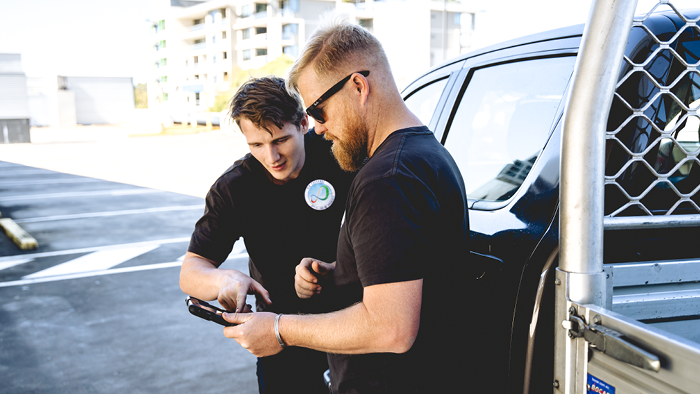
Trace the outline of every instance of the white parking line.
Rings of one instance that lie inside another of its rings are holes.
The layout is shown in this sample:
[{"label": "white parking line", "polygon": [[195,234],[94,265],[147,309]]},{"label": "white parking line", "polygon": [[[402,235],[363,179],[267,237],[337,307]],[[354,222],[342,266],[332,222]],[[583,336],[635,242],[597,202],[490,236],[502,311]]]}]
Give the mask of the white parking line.
[{"label": "white parking line", "polygon": [[[25,285],[48,282],[97,276],[107,275],[112,274],[133,272],[156,269],[175,267],[182,265],[182,261],[177,261],[173,262],[169,262],[129,267],[118,268],[105,270],[85,272],[64,275],[18,280],[16,281],[0,282],[0,288],[7,287]],[[240,253],[238,254],[229,256],[228,260],[248,257],[248,253]]]},{"label": "white parking line", "polygon": [[54,173],[58,173],[58,172],[50,170],[44,169],[34,168],[36,169],[28,169],[14,170],[13,169],[11,173],[5,173],[2,175],[26,175],[41,174]]},{"label": "white parking line", "polygon": [[30,223],[51,221],[60,220],[80,219],[85,218],[104,217],[125,215],[134,214],[143,214],[159,212],[194,210],[203,210],[205,205],[199,204],[200,205],[178,206],[164,207],[140,209],[116,211],[99,212],[67,215],[59,215],[35,218],[17,219],[13,219],[17,223]]},{"label": "white parking line", "polygon": [[113,189],[111,190],[84,192],[58,193],[46,194],[23,195],[0,197],[0,201],[15,201],[20,200],[43,199],[90,196],[109,195],[117,196],[126,195],[131,195],[155,193],[163,193],[164,191],[153,189]]},{"label": "white parking line", "polygon": [[18,255],[4,257],[0,257],[0,264],[10,261],[21,259],[30,259],[44,257],[48,257],[72,254],[87,253],[103,250],[110,250],[130,248],[149,245],[161,245],[182,242],[189,242],[190,237],[182,237],[176,238],[149,241],[112,245],[100,246],[66,250],[46,252],[33,253]]},{"label": "white parking line", "polygon": [[30,279],[54,276],[64,276],[86,272],[107,270],[113,267],[139,256],[156,249],[160,245],[148,245],[132,248],[128,248],[113,250],[103,250],[91,253],[35,273],[23,277],[23,279]]},{"label": "white parking line", "polygon": [[0,270],[6,269],[11,267],[29,262],[34,261],[33,257],[28,259],[24,258],[20,258],[20,259],[11,260],[2,262],[0,262]]},{"label": "white parking line", "polygon": [[0,186],[14,186],[33,185],[48,184],[71,183],[77,183],[100,182],[100,181],[104,182],[104,180],[92,178],[78,178],[76,179],[56,179],[34,180],[12,181],[6,181],[0,182]]}]

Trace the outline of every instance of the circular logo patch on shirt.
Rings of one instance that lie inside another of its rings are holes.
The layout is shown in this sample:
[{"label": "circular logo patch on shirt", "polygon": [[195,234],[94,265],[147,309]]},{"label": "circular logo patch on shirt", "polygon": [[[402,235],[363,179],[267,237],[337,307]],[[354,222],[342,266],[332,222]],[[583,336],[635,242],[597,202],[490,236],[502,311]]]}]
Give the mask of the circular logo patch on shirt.
[{"label": "circular logo patch on shirt", "polygon": [[316,210],[324,210],[331,206],[335,198],[335,191],[332,185],[328,182],[322,179],[318,179],[309,183],[306,188],[304,194],[305,200],[310,207]]}]

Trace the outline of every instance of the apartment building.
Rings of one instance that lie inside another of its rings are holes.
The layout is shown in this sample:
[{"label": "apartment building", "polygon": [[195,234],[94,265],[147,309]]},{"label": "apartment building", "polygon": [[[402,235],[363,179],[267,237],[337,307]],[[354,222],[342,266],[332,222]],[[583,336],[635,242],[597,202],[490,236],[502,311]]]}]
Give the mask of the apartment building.
[{"label": "apartment building", "polygon": [[191,121],[193,113],[209,111],[217,95],[230,89],[234,73],[261,67],[284,54],[295,60],[310,35],[318,25],[321,15],[329,11],[338,11],[374,33],[383,43],[399,86],[403,86],[430,67],[469,49],[464,38],[472,33],[475,12],[464,5],[453,1],[405,0],[157,0],[152,13],[153,77],[149,84],[149,107],[163,109],[175,121]]}]

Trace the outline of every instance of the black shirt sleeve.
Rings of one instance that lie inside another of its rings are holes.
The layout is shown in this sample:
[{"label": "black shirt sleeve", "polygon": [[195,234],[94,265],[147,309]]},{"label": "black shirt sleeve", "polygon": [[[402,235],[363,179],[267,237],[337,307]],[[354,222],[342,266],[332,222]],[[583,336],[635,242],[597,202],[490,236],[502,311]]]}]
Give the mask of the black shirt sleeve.
[{"label": "black shirt sleeve", "polygon": [[190,243],[188,251],[214,261],[219,264],[223,263],[231,252],[235,241],[242,236],[242,226],[243,220],[237,212],[230,190],[220,178],[211,188],[206,197],[204,214],[197,222]]},{"label": "black shirt sleeve", "polygon": [[401,176],[390,176],[373,181],[358,190],[353,208],[352,221],[349,225],[351,230],[350,237],[355,255],[358,275],[363,287],[377,284],[416,280],[424,277],[424,270],[430,259],[430,235],[427,230],[432,227],[428,223],[433,219],[438,209],[434,195],[417,179]]}]

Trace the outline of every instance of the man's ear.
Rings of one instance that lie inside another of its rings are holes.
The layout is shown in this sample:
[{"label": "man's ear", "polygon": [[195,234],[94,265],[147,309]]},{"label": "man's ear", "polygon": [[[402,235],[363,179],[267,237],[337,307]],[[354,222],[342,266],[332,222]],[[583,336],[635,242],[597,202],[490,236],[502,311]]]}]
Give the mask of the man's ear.
[{"label": "man's ear", "polygon": [[368,98],[369,92],[370,90],[368,81],[366,77],[359,73],[355,73],[352,78],[353,84],[356,91],[360,96],[360,104],[365,105]]},{"label": "man's ear", "polygon": [[303,133],[301,134],[305,134],[307,133],[309,128],[309,123],[308,116],[305,112],[300,122],[301,129],[299,130]]}]

